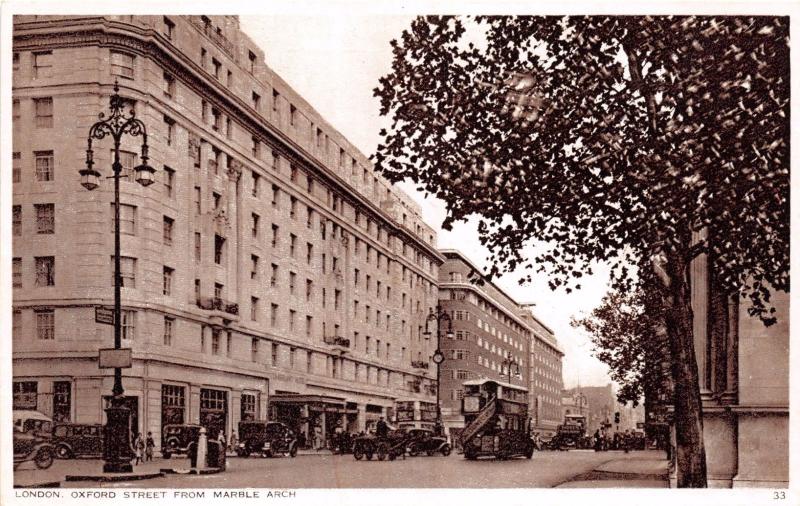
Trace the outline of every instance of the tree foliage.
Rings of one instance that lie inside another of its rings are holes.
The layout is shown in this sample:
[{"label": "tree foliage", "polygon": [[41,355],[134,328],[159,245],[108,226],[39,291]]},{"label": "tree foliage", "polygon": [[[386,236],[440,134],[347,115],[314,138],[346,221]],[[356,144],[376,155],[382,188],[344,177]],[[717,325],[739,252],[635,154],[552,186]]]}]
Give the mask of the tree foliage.
[{"label": "tree foliage", "polygon": [[[631,289],[630,264],[665,255],[680,255],[683,264],[702,252],[711,253],[721,282],[729,289],[750,297],[752,313],[772,322],[768,285],[786,291],[789,286],[789,136],[788,18],[767,17],[592,17],[420,17],[393,43],[393,71],[382,78],[374,93],[381,99],[381,113],[393,119],[373,160],[390,180],[410,179],[448,204],[445,226],[478,213],[480,239],[492,251],[492,275],[524,268],[549,274],[551,287],[577,288],[595,260],[611,262],[616,288]],[[535,258],[523,258],[524,247],[533,238],[550,246]],[[706,228],[709,240],[693,244],[692,234]]]}]

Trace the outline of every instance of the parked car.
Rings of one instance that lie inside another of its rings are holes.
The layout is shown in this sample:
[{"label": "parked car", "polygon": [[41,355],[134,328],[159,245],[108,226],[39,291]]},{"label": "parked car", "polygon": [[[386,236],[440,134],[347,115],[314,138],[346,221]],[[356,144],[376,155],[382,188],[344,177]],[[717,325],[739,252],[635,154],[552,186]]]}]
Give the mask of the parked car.
[{"label": "parked car", "polygon": [[173,424],[164,426],[162,437],[161,448],[162,455],[165,459],[169,459],[172,455],[181,454],[188,455],[189,445],[196,442],[198,440],[202,426],[197,424]]},{"label": "parked car", "polygon": [[51,438],[53,420],[45,414],[35,410],[13,410],[12,415],[15,429],[22,433],[31,433],[43,438]]},{"label": "parked car", "polygon": [[38,434],[34,431],[29,431],[25,432],[15,424],[13,431],[13,460],[15,468],[22,463],[28,461],[33,461],[38,469],[47,469],[52,465],[54,458],[54,451],[49,439]]},{"label": "parked car", "polygon": [[408,452],[410,456],[415,456],[424,452],[430,457],[439,451],[444,456],[449,456],[452,449],[447,439],[442,436],[436,436],[432,430],[420,428],[407,429],[408,438],[407,443]]},{"label": "parked car", "polygon": [[293,431],[287,426],[280,422],[254,421],[241,421],[239,425],[239,443],[236,452],[241,457],[247,457],[252,454],[257,453],[265,457],[270,457],[280,454],[288,455],[293,458],[297,455],[298,445],[297,439]]},{"label": "parked car", "polygon": [[51,442],[55,449],[56,457],[66,459],[80,457],[97,457],[103,455],[104,431],[104,427],[99,424],[87,424],[59,423],[54,426],[52,433],[52,440]]}]

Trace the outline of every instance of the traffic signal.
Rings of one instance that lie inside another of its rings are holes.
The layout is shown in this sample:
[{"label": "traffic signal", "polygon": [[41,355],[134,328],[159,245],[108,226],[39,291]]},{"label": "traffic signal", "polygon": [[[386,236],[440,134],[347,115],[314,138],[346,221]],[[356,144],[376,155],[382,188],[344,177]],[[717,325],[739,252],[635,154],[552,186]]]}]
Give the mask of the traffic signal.
[{"label": "traffic signal", "polygon": [[619,412],[615,412],[615,416],[614,418],[615,424],[619,424],[620,422],[620,414]]}]

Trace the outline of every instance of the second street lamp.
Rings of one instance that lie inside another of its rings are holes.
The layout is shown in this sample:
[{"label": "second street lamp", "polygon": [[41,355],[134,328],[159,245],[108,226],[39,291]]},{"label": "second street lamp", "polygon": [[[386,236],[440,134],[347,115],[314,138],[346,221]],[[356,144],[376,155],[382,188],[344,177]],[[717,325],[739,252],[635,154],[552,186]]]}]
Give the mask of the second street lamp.
[{"label": "second street lamp", "polygon": [[[110,98],[110,106],[111,114],[106,118],[104,112],[99,114],[99,120],[90,129],[86,154],[86,168],[79,171],[81,178],[81,186],[91,191],[98,187],[101,174],[94,169],[92,142],[110,136],[114,143],[112,167],[114,186],[114,350],[121,350],[121,289],[120,256],[120,218],[119,179],[128,175],[122,173],[123,166],[120,162],[120,145],[123,135],[142,136],[141,157],[141,164],[134,168],[136,181],[143,186],[148,186],[154,182],[153,177],[155,169],[148,165],[148,150],[146,129],[144,123],[135,117],[135,113],[132,109],[127,116],[124,111],[124,100],[119,95],[119,84],[114,82],[114,93]],[[110,404],[106,411],[107,417],[105,429],[103,458],[104,462],[103,471],[111,473],[132,472],[131,460],[133,456],[131,449],[130,424],[130,412],[126,405],[122,383],[121,367],[114,367],[114,382]]]},{"label": "second street lamp", "polygon": [[430,322],[436,321],[436,328],[437,346],[432,358],[437,367],[436,388],[436,434],[440,436],[443,428],[440,401],[440,387],[441,365],[445,359],[441,349],[441,325],[442,321],[447,321],[447,328],[446,335],[449,339],[453,339],[452,322],[450,315],[437,304],[435,313],[432,307],[426,319],[424,334],[428,340],[431,334],[429,327]]},{"label": "second street lamp", "polygon": [[508,382],[510,385],[511,381],[511,369],[512,365],[515,366],[516,370],[515,376],[520,375],[520,363],[510,355],[503,360],[502,365],[507,368]]}]

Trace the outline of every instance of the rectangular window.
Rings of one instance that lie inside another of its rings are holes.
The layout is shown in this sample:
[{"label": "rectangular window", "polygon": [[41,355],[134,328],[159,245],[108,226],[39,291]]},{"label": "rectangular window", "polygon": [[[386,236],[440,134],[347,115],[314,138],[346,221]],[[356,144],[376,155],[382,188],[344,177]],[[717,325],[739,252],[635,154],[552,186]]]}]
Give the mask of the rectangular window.
[{"label": "rectangular window", "polygon": [[273,328],[277,325],[277,321],[278,305],[273,303],[272,305],[271,303],[270,320],[270,324]]},{"label": "rectangular window", "polygon": [[54,340],[54,310],[52,309],[35,310],[36,320],[37,338],[44,340]]},{"label": "rectangular window", "polygon": [[260,218],[258,214],[252,212],[251,217],[251,233],[253,238],[257,238],[259,233],[259,224]]},{"label": "rectangular window", "polygon": [[[120,181],[133,182],[134,180],[134,167],[136,166],[137,156],[134,152],[124,151],[121,150],[119,154],[120,156],[120,163],[122,167],[120,174],[124,178]],[[111,157],[113,160],[113,149],[111,152]]]},{"label": "rectangular window", "polygon": [[174,269],[171,268],[164,265],[163,270],[163,295],[167,295],[167,296],[171,295],[172,282],[173,280]]},{"label": "rectangular window", "polygon": [[163,242],[165,246],[171,246],[173,242],[173,233],[174,221],[171,217],[163,216]]},{"label": "rectangular window", "polygon": [[272,202],[271,200],[272,207],[276,208],[278,207],[279,193],[279,188],[275,185],[273,183],[272,188]]},{"label": "rectangular window", "polygon": [[201,67],[205,68],[207,64],[207,51],[205,48],[201,48],[200,60],[201,66]]},{"label": "rectangular window", "polygon": [[201,259],[201,233],[195,231],[194,236],[194,245],[195,261],[199,262]]},{"label": "rectangular window", "polygon": [[52,51],[46,51],[44,52],[37,52],[33,53],[33,62],[34,78],[47,78],[52,77],[53,59]]},{"label": "rectangular window", "polygon": [[56,283],[56,257],[36,257],[36,286],[54,286]]},{"label": "rectangular window", "polygon": [[313,283],[310,279],[306,279],[306,301],[311,301],[311,300],[313,293]]},{"label": "rectangular window", "polygon": [[121,313],[122,339],[126,339],[131,340],[135,339],[136,311],[123,309]]},{"label": "rectangular window", "polygon": [[164,16],[163,18],[164,30],[163,32],[166,38],[172,39],[174,32],[175,24],[168,17]]},{"label": "rectangular window", "polygon": [[173,141],[174,135],[174,129],[175,121],[168,117],[164,115],[163,120],[165,127],[165,138],[167,146],[171,146]]},{"label": "rectangular window", "polygon": [[175,319],[171,317],[165,316],[164,319],[164,323],[163,344],[170,347],[172,343],[173,329]]},{"label": "rectangular window", "polygon": [[135,58],[134,56],[123,52],[111,51],[111,74],[131,79],[134,77],[134,66]]},{"label": "rectangular window", "polygon": [[290,234],[290,256],[294,258],[295,256],[296,246],[296,242],[297,236],[293,235],[295,234]]},{"label": "rectangular window", "polygon": [[257,321],[258,309],[259,299],[256,297],[251,297],[251,313],[250,317],[252,321]]},{"label": "rectangular window", "polygon": [[258,360],[259,346],[259,339],[257,338],[252,338],[251,341],[251,361],[253,362],[257,362]]},{"label": "rectangular window", "polygon": [[230,88],[231,87],[233,86],[233,75],[232,71],[228,70],[227,73],[226,86]]},{"label": "rectangular window", "polygon": [[251,97],[251,102],[252,106],[256,111],[260,111],[260,102],[261,98],[259,94],[254,91],[253,90]]},{"label": "rectangular window", "polygon": [[290,210],[289,215],[290,213],[290,218],[295,219],[296,217],[297,198],[290,196]]},{"label": "rectangular window", "polygon": [[256,60],[256,56],[252,51],[248,51],[249,67],[249,72],[254,75],[255,70]]},{"label": "rectangular window", "polygon": [[278,344],[276,343],[272,343],[271,346],[271,365],[276,366],[278,365]]},{"label": "rectangular window", "polygon": [[195,185],[194,190],[194,197],[195,211],[197,215],[201,215],[201,188]]},{"label": "rectangular window", "polygon": [[174,197],[174,181],[175,171],[167,166],[163,166],[164,176],[164,183],[165,193],[168,198]]},{"label": "rectangular window", "polygon": [[257,159],[259,159],[261,155],[261,145],[260,141],[257,137],[253,136],[252,139],[252,148],[251,152],[253,157]]},{"label": "rectangular window", "polygon": [[292,333],[295,329],[296,315],[296,311],[290,308],[289,313],[289,329]]},{"label": "rectangular window", "polygon": [[35,114],[35,123],[37,128],[53,128],[53,101],[52,97],[46,97],[44,98],[33,99]]},{"label": "rectangular window", "polygon": [[18,99],[13,99],[12,102],[12,119],[14,120],[18,120],[21,118],[20,105],[20,100]]},{"label": "rectangular window", "polygon": [[[119,286],[130,288],[135,288],[136,272],[136,259],[132,257],[120,256],[120,269],[121,285]],[[111,255],[111,285],[114,286],[114,257]]]},{"label": "rectangular window", "polygon": [[20,55],[18,52],[14,52],[12,56],[12,70],[16,71],[19,70],[20,64]]},{"label": "rectangular window", "polygon": [[272,224],[272,230],[271,245],[273,248],[276,247],[278,239],[278,233],[279,229],[278,225]]},{"label": "rectangular window", "polygon": [[[230,117],[229,117],[227,118],[226,119],[226,126],[225,130],[226,136],[229,140],[233,138],[233,123]],[[231,161],[230,156],[228,159],[229,163]]]},{"label": "rectangular window", "polygon": [[22,287],[22,267],[21,258],[12,258],[12,287],[17,288]]},{"label": "rectangular window", "polygon": [[307,243],[307,264],[311,264],[312,263],[313,255],[313,246],[311,243]]},{"label": "rectangular window", "polygon": [[225,243],[225,238],[215,234],[215,254],[214,259],[216,264],[222,264],[223,260]]},{"label": "rectangular window", "polygon": [[259,265],[259,257],[256,255],[251,255],[251,279],[257,279],[258,275]]},{"label": "rectangular window", "polygon": [[17,236],[21,235],[22,224],[21,209],[21,205],[13,205],[12,208],[12,235]]},{"label": "rectangular window", "polygon": [[277,283],[278,273],[278,266],[275,264],[271,264],[271,271],[270,286],[272,287],[276,287]]},{"label": "rectangular window", "polygon": [[53,151],[36,151],[34,154],[35,159],[36,181],[54,181],[54,158]]},{"label": "rectangular window", "polygon": [[53,234],[55,226],[55,217],[54,204],[35,204],[37,231],[38,234]]},{"label": "rectangular window", "polygon": [[176,88],[175,79],[172,75],[165,72],[163,75],[164,87],[164,95],[169,98],[175,97],[175,90]]},{"label": "rectangular window", "polygon": [[260,184],[260,177],[257,173],[253,172],[252,173],[252,195],[253,197],[257,197],[259,196]]},{"label": "rectangular window", "polygon": [[311,338],[312,334],[313,322],[313,318],[314,317],[306,315],[306,337]]},{"label": "rectangular window", "polygon": [[218,355],[220,351],[221,331],[217,329],[212,329],[212,335],[211,350],[213,355]]},{"label": "rectangular window", "polygon": [[294,105],[290,104],[290,125],[294,126],[295,125],[297,112],[296,108]]},{"label": "rectangular window", "polygon": [[222,66],[220,62],[215,58],[212,57],[213,74],[215,78],[219,80],[221,77],[221,70]]},{"label": "rectangular window", "polygon": [[280,97],[280,93],[277,90],[273,89],[272,96],[272,108],[273,112],[278,112],[278,106]]},{"label": "rectangular window", "polygon": [[289,284],[290,294],[294,294],[295,293],[296,279],[296,273],[292,272],[290,272],[289,279]]},{"label": "rectangular window", "polygon": [[219,283],[215,283],[214,286],[214,297],[217,298],[222,298],[223,295],[224,285],[223,285]]}]

